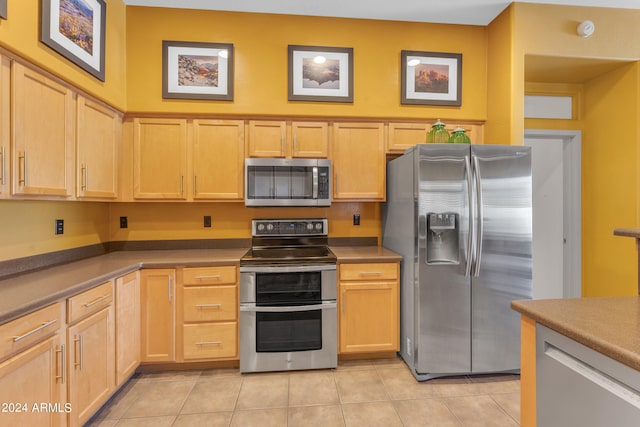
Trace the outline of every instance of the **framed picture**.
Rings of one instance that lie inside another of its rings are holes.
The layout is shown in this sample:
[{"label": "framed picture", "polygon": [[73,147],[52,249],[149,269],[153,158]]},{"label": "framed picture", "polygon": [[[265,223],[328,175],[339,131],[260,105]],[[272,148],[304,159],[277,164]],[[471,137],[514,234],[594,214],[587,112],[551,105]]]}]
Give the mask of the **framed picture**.
[{"label": "framed picture", "polygon": [[461,106],[461,92],[462,54],[412,51],[402,50],[401,55],[401,104],[437,105],[444,106]]},{"label": "framed picture", "polygon": [[163,98],[188,99],[233,100],[233,78],[234,50],[232,44],[195,42],[163,41]]},{"label": "framed picture", "polygon": [[7,19],[7,0],[0,0],[0,18],[3,19]]},{"label": "framed picture", "polygon": [[104,0],[41,0],[41,29],[40,40],[45,44],[78,66],[102,81],[105,81],[105,39],[106,17],[106,5]]},{"label": "framed picture", "polygon": [[345,48],[289,45],[288,50],[288,100],[293,101],[317,101],[340,102],[348,103],[353,102],[353,48]]}]

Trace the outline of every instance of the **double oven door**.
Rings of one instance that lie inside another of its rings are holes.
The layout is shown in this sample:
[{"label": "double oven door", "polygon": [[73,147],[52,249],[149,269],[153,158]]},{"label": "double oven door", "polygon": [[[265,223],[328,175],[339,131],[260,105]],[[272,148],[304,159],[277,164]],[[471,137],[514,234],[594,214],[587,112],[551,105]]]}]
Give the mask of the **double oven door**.
[{"label": "double oven door", "polygon": [[334,263],[313,265],[258,266],[241,266],[240,301],[240,372],[277,371],[329,368],[337,367],[337,340],[336,267]]}]

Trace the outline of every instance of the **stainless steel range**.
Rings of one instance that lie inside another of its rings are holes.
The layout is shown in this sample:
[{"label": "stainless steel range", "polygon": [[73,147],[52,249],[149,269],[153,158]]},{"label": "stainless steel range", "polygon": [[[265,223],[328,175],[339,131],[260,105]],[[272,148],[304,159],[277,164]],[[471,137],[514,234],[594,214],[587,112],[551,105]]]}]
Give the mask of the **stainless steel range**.
[{"label": "stainless steel range", "polygon": [[328,219],[252,219],[252,247],[240,260],[240,372],[277,371],[329,368],[337,367],[336,257],[328,247]]}]

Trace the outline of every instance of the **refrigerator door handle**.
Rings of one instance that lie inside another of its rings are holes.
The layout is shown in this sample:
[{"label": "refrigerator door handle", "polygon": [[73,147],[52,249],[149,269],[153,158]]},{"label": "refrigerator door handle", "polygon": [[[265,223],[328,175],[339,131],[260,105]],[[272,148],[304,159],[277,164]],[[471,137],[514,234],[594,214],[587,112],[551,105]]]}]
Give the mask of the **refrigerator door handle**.
[{"label": "refrigerator door handle", "polygon": [[473,273],[474,277],[478,277],[480,272],[484,231],[483,204],[483,198],[482,187],[479,170],[479,162],[477,156],[473,156],[473,171],[475,179],[476,189],[476,199],[477,219],[476,256],[474,267],[474,271]]},{"label": "refrigerator door handle", "polygon": [[469,228],[467,246],[467,252],[465,270],[465,277],[470,276],[472,263],[473,249],[474,222],[473,213],[473,195],[472,186],[473,188],[472,171],[470,157],[465,155],[465,164],[467,180],[467,184],[469,209],[469,216],[468,214],[469,222],[468,226]]}]

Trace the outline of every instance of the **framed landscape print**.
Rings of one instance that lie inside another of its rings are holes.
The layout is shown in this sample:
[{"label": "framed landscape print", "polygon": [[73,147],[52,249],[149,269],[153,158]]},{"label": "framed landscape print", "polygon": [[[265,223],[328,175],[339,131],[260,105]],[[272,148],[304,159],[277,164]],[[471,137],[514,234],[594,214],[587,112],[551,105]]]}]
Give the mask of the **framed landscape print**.
[{"label": "framed landscape print", "polygon": [[293,101],[308,101],[353,102],[353,48],[345,48],[289,45],[288,50],[288,100]]},{"label": "framed landscape print", "polygon": [[106,5],[104,0],[41,0],[41,29],[40,40],[55,51],[100,80],[105,81],[105,39],[106,17]]},{"label": "framed landscape print", "polygon": [[163,41],[163,98],[225,100],[233,100],[234,49],[232,44],[195,42]]},{"label": "framed landscape print", "polygon": [[401,55],[401,104],[408,104],[437,105],[444,106],[461,106],[461,100],[462,54],[412,51],[402,50]]}]

